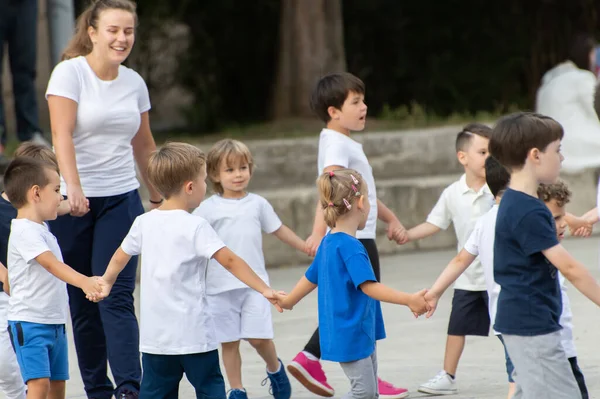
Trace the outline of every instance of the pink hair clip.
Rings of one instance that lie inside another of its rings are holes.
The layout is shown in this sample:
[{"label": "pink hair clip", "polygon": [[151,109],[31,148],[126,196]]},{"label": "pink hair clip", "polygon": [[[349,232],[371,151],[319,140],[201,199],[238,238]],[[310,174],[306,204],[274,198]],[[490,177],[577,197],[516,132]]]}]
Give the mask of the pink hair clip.
[{"label": "pink hair clip", "polygon": [[344,204],[347,208],[349,211],[351,208],[351,204],[344,198],[343,200]]},{"label": "pink hair clip", "polygon": [[360,196],[361,194],[358,190],[355,185],[353,185],[351,186],[355,194],[355,196]]},{"label": "pink hair clip", "polygon": [[359,182],[351,173],[350,176],[354,184],[357,185],[359,184]]}]

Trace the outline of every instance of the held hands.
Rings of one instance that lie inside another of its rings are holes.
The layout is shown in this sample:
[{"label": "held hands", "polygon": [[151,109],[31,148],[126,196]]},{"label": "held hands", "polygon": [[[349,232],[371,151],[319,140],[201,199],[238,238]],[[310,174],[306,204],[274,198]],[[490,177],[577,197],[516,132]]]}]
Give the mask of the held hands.
[{"label": "held hands", "polygon": [[105,280],[101,277],[96,276],[89,278],[94,280],[98,285],[100,291],[94,291],[89,294],[86,291],[86,298],[93,302],[99,302],[109,296],[110,292],[112,288],[112,284],[110,284]]},{"label": "held hands", "polygon": [[80,287],[85,294],[87,299],[94,302],[97,302],[104,298],[101,298],[102,290],[101,282],[99,277],[86,277]]},{"label": "held hands", "polygon": [[283,291],[277,291],[271,288],[269,288],[262,293],[265,298],[268,299],[271,304],[275,307],[278,312],[282,313],[284,309],[291,310],[291,308],[286,302],[287,294]]},{"label": "held hands", "polygon": [[387,229],[387,236],[390,241],[396,241],[397,244],[402,245],[409,241],[407,231],[400,221],[396,219],[388,224]]},{"label": "held hands", "polygon": [[426,315],[426,318],[430,318],[434,313],[436,309],[439,298],[439,296],[430,291],[428,291],[425,295],[424,297],[429,307],[429,309]]},{"label": "held hands", "polygon": [[410,300],[409,298],[408,306],[417,319],[420,315],[424,314],[430,310],[429,306],[425,299],[425,295],[427,292],[427,288],[420,291],[411,295]]},{"label": "held hands", "polygon": [[573,217],[570,224],[568,225],[571,235],[578,237],[589,237],[593,230],[593,223],[587,220],[583,217]]}]

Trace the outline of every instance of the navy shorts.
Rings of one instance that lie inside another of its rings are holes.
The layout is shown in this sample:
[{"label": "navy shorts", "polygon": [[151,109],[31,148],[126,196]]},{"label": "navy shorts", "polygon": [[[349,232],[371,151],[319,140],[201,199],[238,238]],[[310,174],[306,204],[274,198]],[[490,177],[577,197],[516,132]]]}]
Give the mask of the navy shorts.
[{"label": "navy shorts", "polygon": [[203,353],[172,355],[163,355],[142,353],[142,359],[143,373],[139,399],[173,399],[178,398],[179,384],[184,374],[195,389],[197,398],[210,399],[226,399],[226,393],[224,381],[220,368],[218,350]]},{"label": "navy shorts", "polygon": [[42,324],[25,322],[9,321],[8,330],[24,382],[34,379],[45,378],[55,381],[65,381],[69,379],[68,348],[65,325]]},{"label": "navy shorts", "polygon": [[490,328],[490,320],[488,310],[488,296],[487,291],[470,291],[455,289],[452,304],[452,308],[448,328],[448,335],[459,336],[488,336]]},{"label": "navy shorts", "polygon": [[508,377],[508,381],[509,383],[513,383],[515,382],[513,378],[514,365],[513,364],[511,359],[510,358],[505,345],[502,335],[497,335],[503,346],[505,355],[505,360],[506,370]]}]

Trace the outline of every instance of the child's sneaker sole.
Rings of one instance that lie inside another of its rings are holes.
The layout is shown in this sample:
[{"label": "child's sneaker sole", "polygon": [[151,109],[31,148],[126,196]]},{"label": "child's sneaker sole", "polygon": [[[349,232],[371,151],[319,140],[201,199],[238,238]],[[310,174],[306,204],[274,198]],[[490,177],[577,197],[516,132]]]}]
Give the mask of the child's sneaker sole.
[{"label": "child's sneaker sole", "polygon": [[424,387],[419,387],[417,392],[425,393],[433,395],[453,395],[458,394],[458,389],[450,390],[438,390],[430,388]]},{"label": "child's sneaker sole", "polygon": [[333,391],[328,389],[321,384],[312,377],[310,375],[301,365],[294,361],[293,361],[288,364],[287,369],[289,373],[293,376],[307,389],[314,394],[324,397],[333,397],[334,393]]}]

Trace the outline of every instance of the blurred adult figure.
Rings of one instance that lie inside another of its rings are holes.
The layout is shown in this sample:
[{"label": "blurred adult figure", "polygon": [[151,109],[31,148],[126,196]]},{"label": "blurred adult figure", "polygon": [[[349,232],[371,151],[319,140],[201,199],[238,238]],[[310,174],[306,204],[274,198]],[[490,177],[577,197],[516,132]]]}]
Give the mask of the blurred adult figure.
[{"label": "blurred adult figure", "polygon": [[562,152],[565,158],[563,162],[563,170],[569,173],[577,172],[583,169],[600,167],[600,122],[593,106],[594,92],[597,80],[594,73],[596,61],[596,42],[590,35],[577,35],[569,47],[569,58],[545,73],[537,93],[536,112],[552,117],[563,126],[565,133],[562,143]]}]

